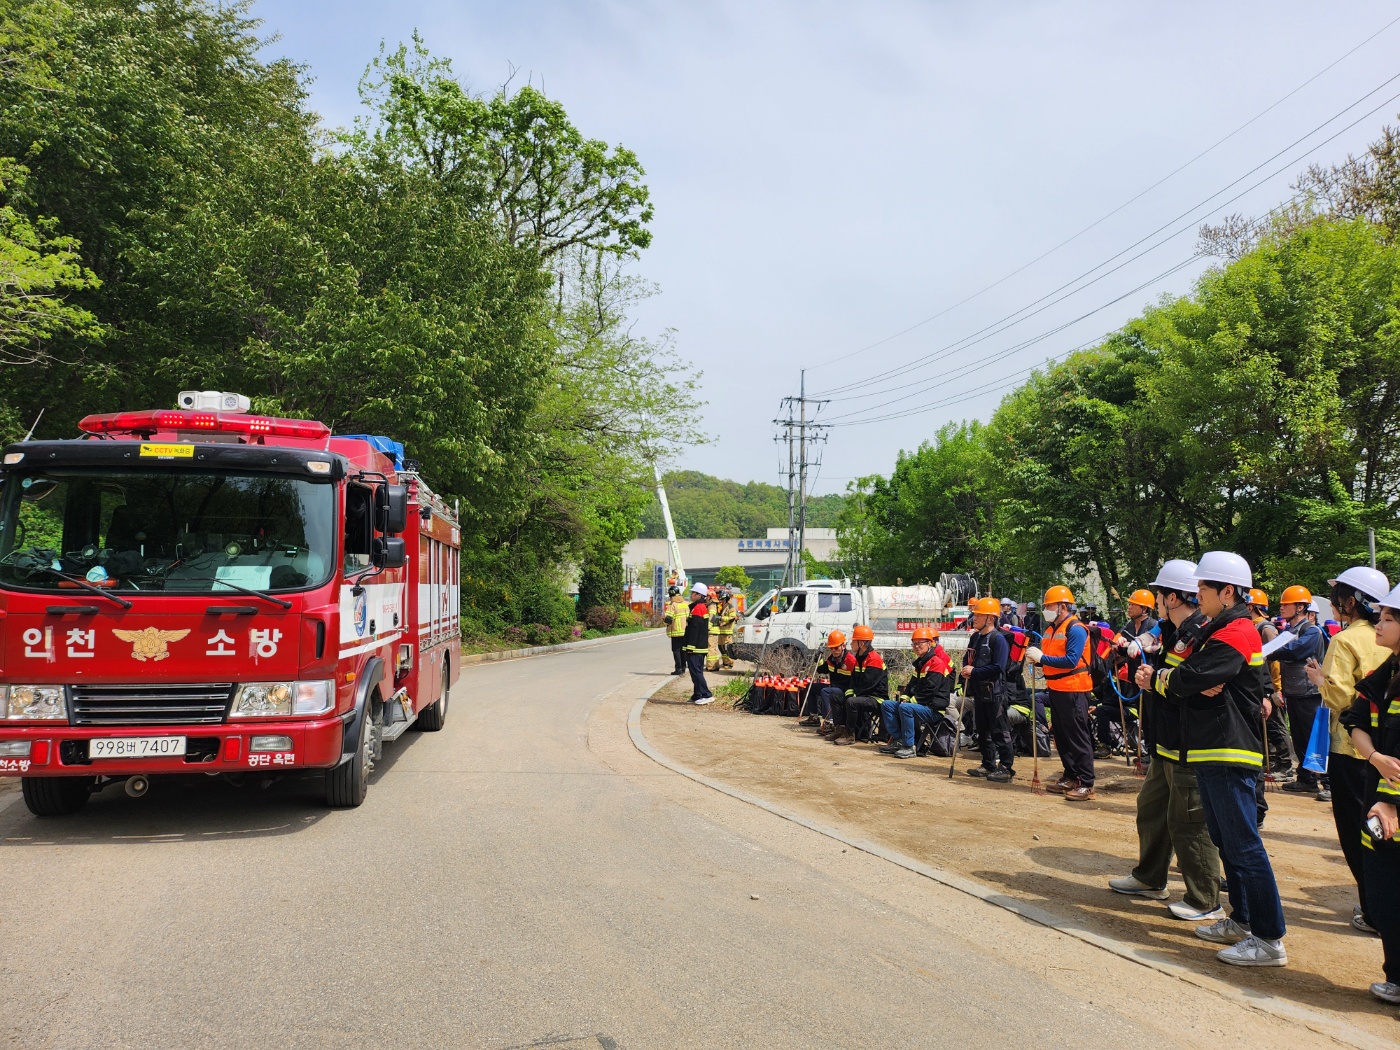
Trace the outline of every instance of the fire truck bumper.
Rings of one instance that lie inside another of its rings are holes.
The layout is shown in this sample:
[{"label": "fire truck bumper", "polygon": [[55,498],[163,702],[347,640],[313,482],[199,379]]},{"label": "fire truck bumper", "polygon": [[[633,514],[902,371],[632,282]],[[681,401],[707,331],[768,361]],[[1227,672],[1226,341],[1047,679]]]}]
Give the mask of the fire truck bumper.
[{"label": "fire truck bumper", "polygon": [[[33,725],[0,727],[0,776],[70,776],[186,774],[333,767],[341,761],[343,724],[339,715],[315,720],[241,722],[210,726],[123,727],[119,729]],[[115,753],[117,757],[102,757],[103,753]]]}]

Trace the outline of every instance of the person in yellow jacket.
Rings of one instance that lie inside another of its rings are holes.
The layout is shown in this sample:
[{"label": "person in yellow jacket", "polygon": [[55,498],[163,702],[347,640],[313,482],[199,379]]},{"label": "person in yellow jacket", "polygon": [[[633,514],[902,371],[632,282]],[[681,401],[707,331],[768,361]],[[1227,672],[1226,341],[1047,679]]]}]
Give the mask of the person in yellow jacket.
[{"label": "person in yellow jacket", "polygon": [[670,641],[674,664],[673,675],[679,676],[686,673],[685,655],[682,647],[689,607],[679,588],[674,586],[669,589],[669,595],[663,616]]},{"label": "person in yellow jacket", "polygon": [[1374,629],[1380,614],[1379,602],[1387,596],[1390,582],[1380,571],[1364,566],[1350,567],[1331,581],[1331,604],[1345,626],[1332,640],[1320,666],[1312,660],[1305,669],[1310,680],[1320,691],[1323,703],[1331,710],[1328,767],[1333,815],[1343,853],[1358,888],[1359,903],[1354,907],[1351,925],[1362,932],[1374,933],[1368,917],[1366,889],[1362,869],[1365,850],[1361,842],[1361,830],[1369,803],[1366,775],[1367,763],[1361,759],[1339,717],[1353,704],[1359,683],[1391,655],[1389,650],[1377,644]]},{"label": "person in yellow jacket", "polygon": [[718,605],[712,616],[713,631],[717,641],[718,652],[723,668],[732,668],[734,664],[732,644],[738,616],[734,597],[732,591],[724,590],[720,592]]}]

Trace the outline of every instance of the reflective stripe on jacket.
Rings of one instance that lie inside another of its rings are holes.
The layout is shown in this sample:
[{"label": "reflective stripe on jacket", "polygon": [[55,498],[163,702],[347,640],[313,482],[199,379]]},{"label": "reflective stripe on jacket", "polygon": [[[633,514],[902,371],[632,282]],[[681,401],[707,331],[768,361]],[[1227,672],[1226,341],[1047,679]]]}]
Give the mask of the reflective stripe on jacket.
[{"label": "reflective stripe on jacket", "polygon": [[1083,632],[1084,640],[1076,665],[1068,668],[1049,666],[1042,660],[1041,668],[1048,688],[1053,691],[1070,692],[1091,692],[1094,685],[1089,668],[1091,656],[1087,629],[1073,615],[1061,622],[1047,627],[1044,633],[1041,647],[1043,656],[1058,659],[1067,659],[1067,633],[1076,626]]},{"label": "reflective stripe on jacket", "polygon": [[[1262,703],[1265,691],[1261,670],[1265,664],[1259,636],[1250,619],[1247,606],[1237,605],[1210,622],[1194,651],[1177,665],[1157,672],[1152,686],[1158,695],[1174,699],[1181,707],[1179,749],[1158,747],[1158,753],[1191,766],[1217,764],[1259,769],[1263,766]],[[1203,691],[1223,685],[1221,693],[1207,697]]]},{"label": "reflective stripe on jacket", "polygon": [[683,598],[677,596],[669,600],[665,608],[665,615],[671,618],[671,622],[667,626],[667,634],[671,637],[681,637],[685,634],[686,621],[689,611],[688,605]]},{"label": "reflective stripe on jacket", "polygon": [[709,648],[709,610],[704,600],[700,599],[690,605],[682,645],[683,650],[689,653],[707,653]]}]

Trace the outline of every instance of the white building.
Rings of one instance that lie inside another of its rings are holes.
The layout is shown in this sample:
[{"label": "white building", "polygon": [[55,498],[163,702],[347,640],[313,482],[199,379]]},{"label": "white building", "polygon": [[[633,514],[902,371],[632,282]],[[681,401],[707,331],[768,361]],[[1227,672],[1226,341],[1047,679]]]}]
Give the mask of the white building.
[{"label": "white building", "polygon": [[[786,528],[769,528],[764,538],[720,539],[679,539],[678,544],[686,572],[691,579],[709,583],[721,567],[736,565],[743,567],[754,580],[753,590],[763,591],[779,582],[788,556],[788,532]],[[645,583],[650,579],[649,564],[666,564],[669,558],[669,544],[664,538],[631,540],[623,549],[622,558],[626,576]],[[835,529],[809,528],[805,532],[805,549],[818,560],[825,561],[834,555],[838,546]]]}]

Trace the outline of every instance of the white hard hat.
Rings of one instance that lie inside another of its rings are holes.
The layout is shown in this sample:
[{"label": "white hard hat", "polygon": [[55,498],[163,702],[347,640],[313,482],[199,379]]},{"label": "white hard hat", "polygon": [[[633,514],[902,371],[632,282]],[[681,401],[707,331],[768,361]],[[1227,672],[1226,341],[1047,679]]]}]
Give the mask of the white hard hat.
[{"label": "white hard hat", "polygon": [[1383,607],[1387,607],[1400,612],[1400,584],[1390,592],[1385,597],[1380,600],[1378,604]]},{"label": "white hard hat", "polygon": [[691,593],[703,596],[708,596],[708,587],[702,583],[696,582],[691,586]]},{"label": "white hard hat", "polygon": [[1322,599],[1314,597],[1309,606],[1310,610],[1317,615],[1326,615],[1327,609],[1323,606]]},{"label": "white hard hat", "polygon": [[1202,557],[1196,568],[1194,580],[1234,585],[1238,588],[1253,588],[1252,573],[1246,560],[1238,554],[1226,551],[1207,551]]},{"label": "white hard hat", "polygon": [[1159,571],[1151,586],[1175,591],[1192,592],[1196,591],[1196,563],[1183,559],[1173,559],[1166,562]]},{"label": "white hard hat", "polygon": [[1389,582],[1384,574],[1376,569],[1365,566],[1355,566],[1347,569],[1328,582],[1332,585],[1345,584],[1373,599],[1379,600],[1385,597],[1390,590]]},{"label": "white hard hat", "polygon": [[1032,609],[1036,608],[1036,603],[1033,601],[1027,601],[1026,605],[1028,609]]}]

